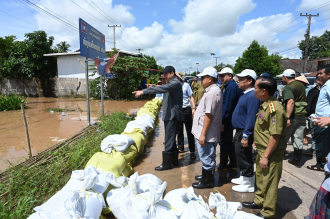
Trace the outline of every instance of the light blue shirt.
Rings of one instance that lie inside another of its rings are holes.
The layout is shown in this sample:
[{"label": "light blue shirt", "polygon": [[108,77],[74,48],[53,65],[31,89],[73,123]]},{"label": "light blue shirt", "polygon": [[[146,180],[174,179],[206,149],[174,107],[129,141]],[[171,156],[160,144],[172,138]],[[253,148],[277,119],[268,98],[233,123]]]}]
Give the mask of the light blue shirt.
[{"label": "light blue shirt", "polygon": [[188,83],[182,82],[181,85],[182,83],[183,99],[183,105],[182,107],[184,108],[191,107],[190,99],[190,96],[194,95],[193,94],[192,90],[191,89],[191,88]]},{"label": "light blue shirt", "polygon": [[322,87],[320,91],[320,92],[316,106],[316,113],[315,113],[317,117],[330,117],[330,80],[328,80]]}]

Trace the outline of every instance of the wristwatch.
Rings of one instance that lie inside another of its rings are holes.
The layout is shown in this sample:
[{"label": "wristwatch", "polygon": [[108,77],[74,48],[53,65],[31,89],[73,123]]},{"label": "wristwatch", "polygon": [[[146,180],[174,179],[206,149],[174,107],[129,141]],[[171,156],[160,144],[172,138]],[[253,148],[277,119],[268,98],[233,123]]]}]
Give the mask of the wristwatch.
[{"label": "wristwatch", "polygon": [[241,138],[245,141],[247,141],[249,139],[246,137]]}]

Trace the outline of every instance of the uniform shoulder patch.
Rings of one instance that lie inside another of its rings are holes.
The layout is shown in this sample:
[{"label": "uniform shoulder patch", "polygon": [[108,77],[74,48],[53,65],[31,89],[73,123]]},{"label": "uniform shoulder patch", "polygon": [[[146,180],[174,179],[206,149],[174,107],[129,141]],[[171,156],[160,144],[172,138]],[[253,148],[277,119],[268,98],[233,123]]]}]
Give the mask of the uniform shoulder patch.
[{"label": "uniform shoulder patch", "polygon": [[272,113],[276,112],[276,110],[274,102],[270,102],[268,105],[270,113]]}]

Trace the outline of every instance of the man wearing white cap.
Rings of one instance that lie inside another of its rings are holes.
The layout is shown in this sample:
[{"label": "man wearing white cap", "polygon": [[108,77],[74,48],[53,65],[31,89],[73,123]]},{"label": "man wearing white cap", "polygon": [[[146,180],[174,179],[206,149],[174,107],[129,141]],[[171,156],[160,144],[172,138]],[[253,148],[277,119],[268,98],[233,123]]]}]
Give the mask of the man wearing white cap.
[{"label": "man wearing white cap", "polygon": [[255,96],[254,91],[254,87],[256,80],[257,76],[254,70],[248,69],[244,69],[241,73],[236,75],[238,78],[238,87],[243,90],[243,94],[240,98],[235,108],[232,118],[232,123],[233,127],[236,131],[234,139],[235,149],[238,166],[241,172],[241,176],[232,180],[231,182],[238,185],[232,187],[232,190],[239,192],[255,192],[254,184],[255,180],[254,173],[254,166],[252,153],[253,135],[254,127],[255,125],[256,115],[259,109],[260,101]]},{"label": "man wearing white cap", "polygon": [[[241,89],[239,89],[237,83],[233,79],[233,70],[228,67],[224,67],[218,74],[221,82],[224,86],[223,97],[222,120],[221,139],[219,143],[220,147],[220,162],[216,169],[237,168],[237,162],[235,152],[235,148],[233,144],[233,128],[231,120],[232,120],[232,115],[237,104],[239,98],[243,93]],[[228,165],[228,157],[230,162]]]},{"label": "man wearing white cap", "polygon": [[295,80],[295,71],[291,69],[286,69],[281,76],[283,81],[286,85],[283,90],[283,105],[286,111],[287,121],[287,125],[286,138],[287,142],[291,136],[294,136],[293,144],[294,150],[294,155],[293,159],[288,160],[289,163],[299,167],[301,166],[301,162],[303,143],[304,134],[304,130],[306,126],[307,105],[305,88],[303,84]]},{"label": "man wearing white cap", "polygon": [[196,144],[200,158],[202,162],[202,175],[194,178],[200,182],[193,183],[192,186],[199,189],[206,188],[214,188],[214,173],[216,162],[215,163],[216,155],[215,151],[217,143],[220,139],[220,132],[222,121],[222,94],[220,89],[217,85],[217,72],[215,68],[211,67],[206,67],[202,73],[196,76],[201,77],[202,86],[205,88],[205,93],[202,98],[196,110],[193,121],[192,133],[196,139]]}]

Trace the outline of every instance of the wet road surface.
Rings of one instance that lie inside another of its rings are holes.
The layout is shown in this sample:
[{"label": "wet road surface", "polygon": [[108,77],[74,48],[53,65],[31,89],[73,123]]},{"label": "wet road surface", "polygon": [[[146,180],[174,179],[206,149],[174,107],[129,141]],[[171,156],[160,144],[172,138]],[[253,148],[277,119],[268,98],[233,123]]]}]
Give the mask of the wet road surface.
[{"label": "wet road surface", "polygon": [[[56,144],[67,139],[87,126],[87,105],[85,99],[59,98],[28,98],[27,108],[25,111],[29,130],[30,142],[32,149],[32,154],[35,155]],[[0,172],[6,169],[9,163],[17,164],[25,160],[28,155],[28,149],[22,115],[20,111],[7,111],[5,112],[0,112]],[[105,114],[116,111],[122,111],[127,113],[131,113],[136,111],[144,105],[146,101],[104,101],[104,108]],[[90,100],[91,118],[91,123],[95,122],[101,113],[101,100]],[[65,116],[61,116],[62,112],[49,113],[49,108],[59,108],[64,109]]]},{"label": "wet road surface", "polygon": [[[164,149],[163,143],[164,139],[164,126],[162,121],[160,121],[159,126],[155,130],[155,138],[149,138],[149,141],[145,148],[145,153],[138,158],[133,168],[134,172],[138,172],[141,175],[146,173],[150,173],[155,175],[163,181],[167,181],[167,187],[164,195],[169,191],[180,188],[189,188],[194,181],[195,183],[195,176],[201,174],[202,168],[202,164],[198,156],[196,160],[191,160],[190,158],[186,134],[185,135],[185,148],[186,152],[179,155],[179,167],[170,170],[162,171],[155,171],[154,168],[162,163],[162,152]],[[201,195],[207,204],[210,192],[216,193],[218,191],[223,195],[224,195],[227,201],[241,202],[246,201],[253,201],[254,197],[254,193],[240,193],[232,191],[231,188],[234,185],[229,181],[237,176],[237,170],[223,170],[215,172],[215,188],[211,189],[194,189],[195,193],[197,196]],[[284,209],[277,205],[277,218],[293,219],[296,218],[290,209]],[[259,212],[259,210],[254,210],[243,208],[244,211],[255,214]],[[217,163],[219,163],[219,145],[217,148]],[[216,214],[216,208],[212,211]],[[108,216],[108,219],[115,217]]]}]

